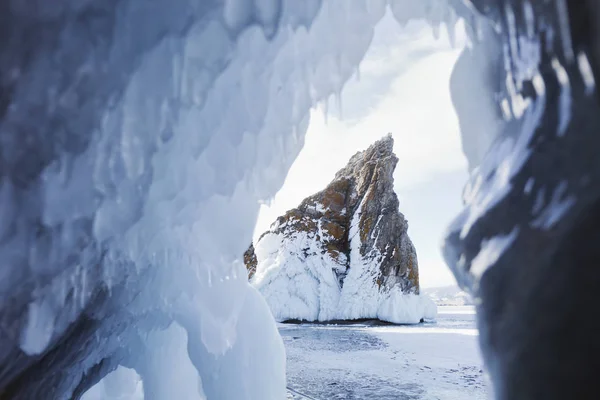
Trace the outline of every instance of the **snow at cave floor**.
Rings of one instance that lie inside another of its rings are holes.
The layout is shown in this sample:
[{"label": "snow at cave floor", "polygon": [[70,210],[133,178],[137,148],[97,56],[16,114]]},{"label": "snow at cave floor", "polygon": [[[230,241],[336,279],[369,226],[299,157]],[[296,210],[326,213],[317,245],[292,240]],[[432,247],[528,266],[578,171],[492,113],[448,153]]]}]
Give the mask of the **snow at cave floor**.
[{"label": "snow at cave floor", "polygon": [[295,325],[279,324],[279,329],[284,341],[287,353],[288,399],[313,399],[318,400],[341,399],[438,399],[442,400],[463,399],[474,400],[491,398],[491,388],[482,369],[482,361],[479,350],[474,308],[470,306],[440,306],[437,321],[413,326],[318,325],[310,324]]}]

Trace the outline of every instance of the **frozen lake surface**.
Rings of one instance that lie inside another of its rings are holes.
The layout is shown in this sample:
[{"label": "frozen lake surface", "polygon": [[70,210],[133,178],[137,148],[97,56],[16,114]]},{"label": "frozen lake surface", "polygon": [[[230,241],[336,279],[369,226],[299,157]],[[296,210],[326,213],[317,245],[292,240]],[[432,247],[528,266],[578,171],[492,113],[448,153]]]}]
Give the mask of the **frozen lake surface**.
[{"label": "frozen lake surface", "polygon": [[491,398],[489,385],[482,369],[482,360],[479,352],[474,308],[469,306],[454,307],[439,307],[437,321],[413,326],[368,326],[364,324],[348,325],[280,324],[279,329],[286,347],[287,359],[288,398],[324,400],[337,399],[465,399],[474,400]]}]

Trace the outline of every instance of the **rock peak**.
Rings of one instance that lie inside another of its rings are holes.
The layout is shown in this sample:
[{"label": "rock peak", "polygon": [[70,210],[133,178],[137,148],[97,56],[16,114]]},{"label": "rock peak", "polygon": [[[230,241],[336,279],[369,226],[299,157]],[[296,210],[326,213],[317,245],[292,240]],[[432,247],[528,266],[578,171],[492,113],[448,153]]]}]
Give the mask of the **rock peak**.
[{"label": "rock peak", "polygon": [[[252,284],[261,291],[278,319],[328,320],[335,319],[377,318],[400,322],[417,322],[421,319],[400,317],[396,315],[389,316],[380,308],[407,295],[419,296],[418,263],[415,249],[407,233],[408,223],[399,209],[399,202],[394,190],[393,175],[398,159],[393,152],[394,139],[388,134],[364,150],[353,155],[347,165],[338,171],[335,177],[325,189],[303,200],[297,208],[290,210],[276,220],[257,242],[246,251],[244,258]],[[314,301],[306,300],[315,295]],[[393,306],[396,311],[402,308]]]},{"label": "rock peak", "polygon": [[[350,159],[346,166],[336,173],[334,180],[346,176],[356,175],[360,170],[364,168],[365,164],[373,162],[390,162],[392,173],[396,166],[398,160],[393,151],[394,140],[391,133],[389,133],[374,143],[365,150],[355,153]],[[390,175],[387,179],[393,179]]]}]

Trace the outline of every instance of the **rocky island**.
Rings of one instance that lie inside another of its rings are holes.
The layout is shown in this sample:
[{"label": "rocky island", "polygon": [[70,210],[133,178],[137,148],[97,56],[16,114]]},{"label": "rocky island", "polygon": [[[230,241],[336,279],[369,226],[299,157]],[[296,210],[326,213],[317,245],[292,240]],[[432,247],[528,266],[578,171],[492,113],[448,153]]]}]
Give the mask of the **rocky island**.
[{"label": "rocky island", "polygon": [[399,160],[393,152],[393,137],[389,134],[364,151],[356,153],[325,189],[303,200],[300,205],[279,217],[243,255],[251,283],[265,298],[277,320],[327,321],[340,320],[375,319],[396,323],[417,323],[426,318],[435,318],[436,306],[419,292],[419,274],[416,250],[408,235],[408,222],[399,209],[399,201],[394,189],[393,173]]}]

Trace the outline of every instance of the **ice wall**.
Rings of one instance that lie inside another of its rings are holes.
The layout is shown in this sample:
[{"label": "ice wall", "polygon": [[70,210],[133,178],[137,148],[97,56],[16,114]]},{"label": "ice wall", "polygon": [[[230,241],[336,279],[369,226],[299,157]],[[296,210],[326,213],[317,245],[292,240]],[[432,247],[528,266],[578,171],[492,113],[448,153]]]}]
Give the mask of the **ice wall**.
[{"label": "ice wall", "polygon": [[[597,269],[600,258],[596,249],[600,187],[600,168],[596,153],[600,124],[596,86],[599,37],[593,27],[598,24],[599,7],[594,1],[573,2],[557,0],[544,2],[524,1],[472,2],[487,18],[493,29],[482,30],[483,41],[474,43],[471,53],[465,52],[455,69],[453,95],[461,124],[463,140],[469,141],[475,130],[485,128],[471,115],[478,112],[469,100],[457,95],[458,83],[466,78],[464,67],[469,59],[486,58],[489,72],[480,78],[498,82],[495,92],[496,108],[492,115],[501,122],[489,127],[495,135],[465,146],[473,170],[464,195],[465,208],[449,228],[444,248],[446,259],[462,287],[473,293],[477,304],[480,336],[485,362],[492,378],[497,399],[562,398],[588,398],[595,389],[595,376],[590,371],[597,369],[600,352],[591,333],[596,329],[588,317],[600,286]],[[501,56],[486,55],[490,34],[500,39]],[[479,143],[487,148],[482,154],[477,147]]]},{"label": "ice wall", "polygon": [[[142,379],[155,382],[144,386],[145,397],[169,398],[164,389],[155,381],[186,360],[167,359],[163,364],[154,362],[153,354],[182,340],[187,342],[187,356],[201,379],[202,389],[189,389],[209,398],[283,398],[285,380],[283,346],[264,301],[248,286],[240,256],[250,239],[259,204],[277,191],[302,143],[309,108],[339,90],[356,69],[370,43],[374,26],[384,13],[386,1],[216,1],[193,0],[144,2],[140,0],[63,2],[3,2],[0,6],[0,32],[5,39],[0,46],[0,262],[0,392],[11,398],[76,398],[119,365],[135,369]],[[393,2],[395,12],[402,11],[405,2]],[[148,332],[156,332],[160,339],[149,340]]]}]

